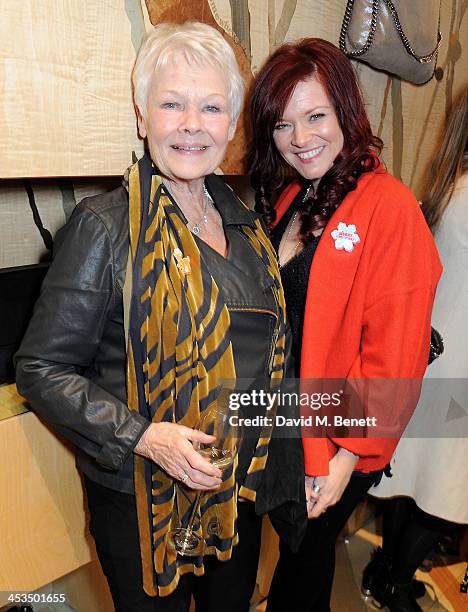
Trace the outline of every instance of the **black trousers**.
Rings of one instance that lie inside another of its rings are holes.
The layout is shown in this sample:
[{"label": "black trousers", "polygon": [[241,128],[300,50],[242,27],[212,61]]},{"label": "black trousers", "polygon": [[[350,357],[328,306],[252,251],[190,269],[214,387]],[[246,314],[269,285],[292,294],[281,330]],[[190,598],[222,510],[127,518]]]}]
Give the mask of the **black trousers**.
[{"label": "black trousers", "polygon": [[339,502],[335,505],[328,508],[326,512],[316,519],[309,520],[306,534],[298,552],[294,553],[280,541],[280,557],[274,575],[268,599],[267,612],[282,612],[289,610],[304,612],[329,612],[335,565],[335,547],[336,539],[354,509],[363,498],[376,479],[376,473],[366,475],[353,474]]},{"label": "black trousers", "polygon": [[239,543],[233,550],[232,558],[224,563],[208,556],[205,561],[205,575],[199,578],[189,574],[182,577],[175,592],[166,597],[150,597],[143,591],[141,562],[136,509],[134,496],[109,489],[84,477],[90,515],[90,530],[95,542],[100,563],[108,581],[116,612],[188,612],[192,594],[198,612],[248,612],[250,599],[255,587],[261,536],[261,518],[255,514],[254,504],[247,502],[238,504],[238,521]]}]

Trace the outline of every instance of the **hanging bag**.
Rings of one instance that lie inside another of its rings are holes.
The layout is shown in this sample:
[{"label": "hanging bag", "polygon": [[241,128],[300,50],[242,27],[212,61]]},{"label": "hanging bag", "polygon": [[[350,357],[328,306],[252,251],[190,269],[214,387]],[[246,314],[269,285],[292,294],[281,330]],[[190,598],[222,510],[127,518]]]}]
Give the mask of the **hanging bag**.
[{"label": "hanging bag", "polygon": [[435,71],[439,46],[441,41],[440,24],[440,0],[348,0],[340,35],[340,48],[352,59],[362,60],[374,68],[388,72],[415,84],[423,84],[431,79]]},{"label": "hanging bag", "polygon": [[43,225],[36,205],[33,191],[29,181],[24,181],[26,191],[36,227],[38,228],[47,250],[46,262],[30,265],[6,268],[0,269],[0,384],[14,382],[13,356],[18,348],[24,334],[40,291],[41,285],[49,267],[53,245],[52,235]]}]

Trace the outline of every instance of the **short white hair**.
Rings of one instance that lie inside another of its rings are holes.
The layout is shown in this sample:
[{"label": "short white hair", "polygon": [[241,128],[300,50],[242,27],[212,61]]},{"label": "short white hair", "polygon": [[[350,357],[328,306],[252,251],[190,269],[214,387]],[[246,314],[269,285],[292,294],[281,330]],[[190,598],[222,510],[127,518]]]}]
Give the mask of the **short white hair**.
[{"label": "short white hair", "polygon": [[143,118],[146,118],[146,107],[152,78],[159,69],[167,65],[171,58],[181,56],[185,58],[187,62],[205,66],[210,65],[220,68],[223,74],[227,76],[229,110],[232,121],[236,121],[239,116],[243,102],[245,86],[233,50],[217,29],[204,23],[188,21],[180,24],[172,23],[162,23],[155,26],[145,37],[138,53],[132,74],[133,91],[134,103]]}]

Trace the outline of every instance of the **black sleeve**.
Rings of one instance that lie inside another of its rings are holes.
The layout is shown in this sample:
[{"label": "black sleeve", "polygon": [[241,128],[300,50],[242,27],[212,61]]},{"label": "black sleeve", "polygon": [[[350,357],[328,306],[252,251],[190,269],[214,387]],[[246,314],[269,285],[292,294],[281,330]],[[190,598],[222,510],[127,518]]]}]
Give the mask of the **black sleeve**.
[{"label": "black sleeve", "polygon": [[68,223],[57,235],[54,259],[46,277],[27,332],[15,357],[18,390],[31,404],[34,410],[59,432],[107,468],[119,470],[149,424],[141,415],[128,409],[125,403],[83,375],[96,355],[110,311],[114,306],[114,255],[110,236],[105,225],[97,214],[83,203],[77,207]]}]

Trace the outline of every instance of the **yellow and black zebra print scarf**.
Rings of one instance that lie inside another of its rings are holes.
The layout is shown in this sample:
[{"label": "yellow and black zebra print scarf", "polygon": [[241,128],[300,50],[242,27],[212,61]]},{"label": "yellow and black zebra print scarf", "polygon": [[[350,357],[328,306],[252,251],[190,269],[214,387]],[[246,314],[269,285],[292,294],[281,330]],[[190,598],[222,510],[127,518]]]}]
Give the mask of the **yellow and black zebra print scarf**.
[{"label": "yellow and black zebra print scarf", "polygon": [[[132,270],[132,291],[129,320],[127,382],[129,408],[139,412],[152,422],[174,422],[191,427],[195,426],[202,412],[215,403],[221,390],[221,380],[235,380],[235,370],[231,344],[229,314],[220,292],[202,259],[195,241],[176,207],[161,187],[161,179],[141,160],[131,167],[128,179],[130,243]],[[186,558],[178,556],[166,545],[167,531],[187,522],[195,494],[191,495],[155,464],[135,455],[135,487],[145,592],[151,595],[166,596],[174,591],[181,575],[191,571],[197,575],[203,574],[203,558]],[[237,509],[237,495],[253,501],[266,463],[270,432],[261,433],[244,484],[237,493],[235,481],[235,465],[224,473],[222,487],[202,497],[200,528],[207,543],[207,554],[215,555],[220,560],[228,560],[238,540],[236,527]],[[281,322],[285,320],[285,306],[275,254],[258,220],[255,229],[244,225],[243,231],[259,258],[259,265],[264,265],[273,277]],[[284,353],[284,332],[277,337],[271,379],[279,382],[283,376]],[[220,535],[209,535],[208,525],[214,516],[221,525]]]}]

